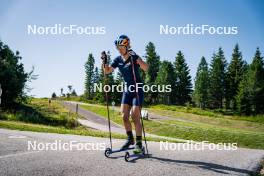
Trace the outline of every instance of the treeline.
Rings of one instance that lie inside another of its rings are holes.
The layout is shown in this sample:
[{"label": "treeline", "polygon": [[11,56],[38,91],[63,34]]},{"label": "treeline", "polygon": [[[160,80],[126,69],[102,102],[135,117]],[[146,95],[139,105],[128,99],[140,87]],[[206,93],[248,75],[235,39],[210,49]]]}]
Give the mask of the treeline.
[{"label": "treeline", "polygon": [[[199,63],[194,81],[194,85],[192,85],[192,79],[190,75],[190,70],[186,62],[183,52],[179,50],[173,62],[165,60],[162,61],[156,51],[153,43],[150,41],[146,47],[145,61],[149,64],[149,69],[146,73],[140,72],[145,84],[151,85],[155,84],[160,85],[171,85],[173,91],[164,93],[150,92],[145,93],[145,104],[189,105],[202,108],[225,110],[229,110],[235,113],[241,114],[254,115],[264,113],[264,69],[263,58],[258,47],[252,60],[252,63],[248,64],[244,61],[238,43],[234,47],[230,63],[228,64],[221,46],[217,52],[213,54],[209,65],[203,56]],[[102,102],[105,102],[105,96],[104,92],[93,92],[93,83],[104,84],[104,76],[102,68],[95,67],[95,60],[92,54],[89,54],[85,67],[85,91],[82,97],[85,99]],[[107,84],[112,85],[118,85],[123,81],[119,72],[116,77],[112,73],[107,76]],[[120,102],[121,94],[120,92],[109,93],[110,101]],[[108,51],[108,60],[111,64],[111,56]]]},{"label": "treeline", "polygon": [[[63,92],[65,91],[64,88],[60,88],[60,95],[58,95],[63,98],[65,97],[66,98],[74,97],[78,96],[75,90],[72,85],[68,85],[67,88],[68,88],[68,92]],[[58,96],[54,91],[51,96],[51,98],[55,99],[55,98],[59,97]]]}]

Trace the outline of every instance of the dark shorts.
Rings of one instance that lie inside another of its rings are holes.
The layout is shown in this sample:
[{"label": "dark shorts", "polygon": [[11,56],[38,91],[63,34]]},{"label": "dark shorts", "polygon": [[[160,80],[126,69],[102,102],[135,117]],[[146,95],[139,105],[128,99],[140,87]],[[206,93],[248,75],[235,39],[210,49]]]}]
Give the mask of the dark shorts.
[{"label": "dark shorts", "polygon": [[142,106],[144,98],[144,94],[142,90],[138,92],[139,100],[138,102],[137,97],[137,96],[136,92],[123,92],[121,104],[127,104],[131,106]]}]

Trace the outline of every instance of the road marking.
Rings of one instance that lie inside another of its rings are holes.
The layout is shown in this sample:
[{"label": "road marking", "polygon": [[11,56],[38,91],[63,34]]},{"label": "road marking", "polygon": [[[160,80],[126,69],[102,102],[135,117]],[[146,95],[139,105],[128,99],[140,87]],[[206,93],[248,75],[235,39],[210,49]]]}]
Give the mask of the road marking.
[{"label": "road marking", "polygon": [[11,154],[0,156],[0,159],[6,158],[19,156],[29,154],[35,153],[39,153],[41,151],[33,151],[35,152],[31,151],[33,152],[25,152],[21,153]]},{"label": "road marking", "polygon": [[13,136],[9,136],[8,138],[13,139],[21,139],[26,138],[26,136],[18,135],[11,135]]}]

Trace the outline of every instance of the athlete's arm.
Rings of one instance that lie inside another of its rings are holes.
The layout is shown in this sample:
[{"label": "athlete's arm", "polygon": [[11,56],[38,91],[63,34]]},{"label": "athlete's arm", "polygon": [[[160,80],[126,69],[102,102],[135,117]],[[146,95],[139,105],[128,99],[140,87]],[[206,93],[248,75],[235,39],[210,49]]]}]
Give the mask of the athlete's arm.
[{"label": "athlete's arm", "polygon": [[137,60],[137,64],[139,64],[141,69],[146,72],[148,70],[149,66],[147,63],[146,63],[139,57]]},{"label": "athlete's arm", "polygon": [[114,70],[114,68],[108,65],[105,65],[104,68],[104,72],[105,74],[109,74],[113,72]]},{"label": "athlete's arm", "polygon": [[[148,66],[149,67],[147,63],[145,63],[138,55],[138,59],[136,60],[137,64],[139,64],[141,69],[146,72],[148,70]],[[131,49],[128,50],[130,55],[136,55],[136,53]]]},{"label": "athlete's arm", "polygon": [[113,68],[108,66],[107,61],[108,57],[105,51],[102,51],[101,55],[102,65],[104,73],[104,74],[108,74],[112,72],[114,69]]}]

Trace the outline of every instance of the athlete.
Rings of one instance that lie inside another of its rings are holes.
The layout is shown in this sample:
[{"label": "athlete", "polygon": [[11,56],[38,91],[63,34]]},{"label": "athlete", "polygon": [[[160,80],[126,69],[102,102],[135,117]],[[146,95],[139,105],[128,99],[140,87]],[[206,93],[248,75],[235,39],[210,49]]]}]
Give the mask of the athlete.
[{"label": "athlete", "polygon": [[[105,64],[104,71],[106,75],[114,71],[115,68],[119,68],[124,81],[125,88],[122,96],[121,105],[121,110],[123,121],[126,131],[127,136],[127,140],[121,149],[127,149],[131,145],[135,145],[134,153],[140,153],[142,150],[142,128],[140,120],[140,110],[143,102],[144,96],[142,88],[143,84],[142,80],[140,76],[139,69],[141,69],[146,72],[148,70],[148,66],[131,48],[130,43],[130,39],[125,35],[120,35],[115,41],[115,45],[121,56],[116,57],[110,65]],[[136,145],[135,143],[132,131],[132,126],[129,120],[130,114],[131,110],[131,116],[135,126],[136,136]],[[135,84],[135,77],[136,81],[139,84]],[[132,72],[134,67],[134,73]],[[138,92],[138,98],[136,97]]]}]

